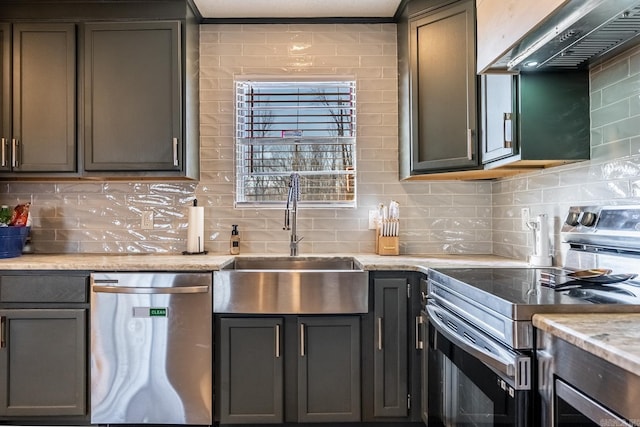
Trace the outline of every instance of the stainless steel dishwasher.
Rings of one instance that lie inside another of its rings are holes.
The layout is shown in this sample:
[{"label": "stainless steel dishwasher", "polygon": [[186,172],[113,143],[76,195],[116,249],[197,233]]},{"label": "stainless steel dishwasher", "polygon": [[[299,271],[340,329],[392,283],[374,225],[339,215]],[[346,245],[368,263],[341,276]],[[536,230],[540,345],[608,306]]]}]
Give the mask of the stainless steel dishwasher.
[{"label": "stainless steel dishwasher", "polygon": [[189,424],[212,425],[212,273],[93,273],[91,277],[91,424]]}]

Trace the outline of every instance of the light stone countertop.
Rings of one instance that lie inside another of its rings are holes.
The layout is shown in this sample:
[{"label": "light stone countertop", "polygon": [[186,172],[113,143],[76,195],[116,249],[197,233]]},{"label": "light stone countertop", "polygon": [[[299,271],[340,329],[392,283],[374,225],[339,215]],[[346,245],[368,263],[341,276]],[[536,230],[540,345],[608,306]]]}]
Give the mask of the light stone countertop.
[{"label": "light stone countertop", "polygon": [[640,313],[610,314],[599,314],[542,314],[534,315],[533,320],[534,326],[582,349],[617,366],[640,376]]},{"label": "light stone countertop", "polygon": [[[0,270],[76,270],[99,271],[186,271],[219,270],[232,262],[235,256],[223,254],[189,255],[173,254],[134,254],[128,255],[78,254],[28,254],[13,258],[0,259]],[[358,267],[368,270],[426,271],[430,267],[527,267],[527,262],[490,255],[423,255],[401,256],[382,256],[370,254],[310,254],[298,256],[299,259],[323,257],[333,258],[340,257],[353,257]],[[257,258],[271,257],[278,258],[289,258],[285,255],[267,254],[246,254],[238,257]]]}]

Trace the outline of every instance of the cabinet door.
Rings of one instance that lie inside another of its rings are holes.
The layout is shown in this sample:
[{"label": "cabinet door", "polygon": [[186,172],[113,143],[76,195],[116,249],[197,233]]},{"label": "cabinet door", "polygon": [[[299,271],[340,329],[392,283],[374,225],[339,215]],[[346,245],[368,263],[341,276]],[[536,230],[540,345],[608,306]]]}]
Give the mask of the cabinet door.
[{"label": "cabinet door", "polygon": [[412,170],[416,172],[436,170],[470,168],[478,165],[477,146],[475,52],[475,21],[473,1],[463,1],[428,15],[411,20],[409,26],[410,31],[411,93],[411,107]]},{"label": "cabinet door", "polygon": [[13,126],[10,144],[11,162],[12,170],[22,172],[73,172],[76,168],[76,69],[75,24],[41,23],[24,23],[13,25],[13,102],[12,108]]},{"label": "cabinet door", "polygon": [[421,417],[424,423],[428,425],[428,348],[428,314],[424,311],[420,313],[420,324],[419,334],[421,346],[420,366],[421,366],[420,384],[421,396]]},{"label": "cabinet door", "polygon": [[4,23],[0,25],[0,171],[6,171],[10,169],[10,162],[8,156],[9,143],[11,135],[11,85],[11,66],[11,36],[9,24]]},{"label": "cabinet door", "polygon": [[0,315],[2,336],[0,350],[0,416],[47,416],[84,415],[86,411],[86,309],[21,309],[19,310],[0,310]]},{"label": "cabinet door", "polygon": [[359,421],[361,417],[360,338],[360,318],[356,316],[348,316],[328,317],[300,317],[297,322],[299,334],[298,351],[298,422],[342,422]]},{"label": "cabinet door", "polygon": [[220,423],[282,423],[284,402],[283,397],[283,366],[282,347],[280,338],[283,324],[282,318],[223,318],[220,322],[221,330],[220,355]]},{"label": "cabinet door", "polygon": [[482,162],[487,163],[502,158],[510,156],[516,153],[516,145],[514,139],[513,123],[516,123],[514,107],[515,103],[515,81],[513,75],[503,74],[488,74],[481,77],[481,132]]},{"label": "cabinet door", "polygon": [[404,417],[408,415],[408,382],[407,303],[407,280],[403,278],[390,278],[386,279],[376,278],[374,282],[374,316],[375,320],[374,381],[374,413],[375,417],[394,416]]},{"label": "cabinet door", "polygon": [[84,26],[84,104],[85,170],[92,171],[180,171],[182,165],[181,58],[179,22],[131,22],[127,23],[89,23]]}]

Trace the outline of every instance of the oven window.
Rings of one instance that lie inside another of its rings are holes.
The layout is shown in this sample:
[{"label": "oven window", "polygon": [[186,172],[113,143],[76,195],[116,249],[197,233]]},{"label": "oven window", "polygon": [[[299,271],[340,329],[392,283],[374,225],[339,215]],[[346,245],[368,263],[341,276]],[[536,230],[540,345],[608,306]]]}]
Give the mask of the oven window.
[{"label": "oven window", "polygon": [[428,377],[428,413],[429,427],[438,426],[474,427],[479,426],[532,426],[530,419],[532,411],[529,406],[531,402],[531,392],[527,390],[513,390],[496,373],[481,362],[450,342],[430,325]]},{"label": "oven window", "polygon": [[456,366],[453,362],[440,353],[441,362],[444,369],[442,370],[443,376],[442,382],[449,385],[450,389],[445,395],[448,401],[444,402],[444,412],[448,415],[449,421],[456,425],[481,426],[494,425],[495,404],[485,392],[460,370]]},{"label": "oven window", "polygon": [[555,419],[554,425],[557,427],[591,427],[604,426],[631,427],[634,425],[611,411],[598,402],[559,378],[556,378],[554,383]]},{"label": "oven window", "polygon": [[583,427],[598,427],[598,424],[593,422],[568,403],[561,398],[557,398],[556,403],[556,421],[555,425],[558,427],[574,427],[578,426]]}]

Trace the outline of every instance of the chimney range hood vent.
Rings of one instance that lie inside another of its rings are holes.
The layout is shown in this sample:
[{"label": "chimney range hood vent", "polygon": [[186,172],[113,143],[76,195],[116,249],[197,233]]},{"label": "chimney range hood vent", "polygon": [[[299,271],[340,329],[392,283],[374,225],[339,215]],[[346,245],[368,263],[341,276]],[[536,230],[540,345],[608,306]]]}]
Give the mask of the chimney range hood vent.
[{"label": "chimney range hood vent", "polygon": [[601,61],[628,47],[640,43],[640,0],[570,0],[535,29],[528,34],[516,45],[490,68],[495,69],[507,69],[511,71],[546,69],[583,69],[594,63]]}]

